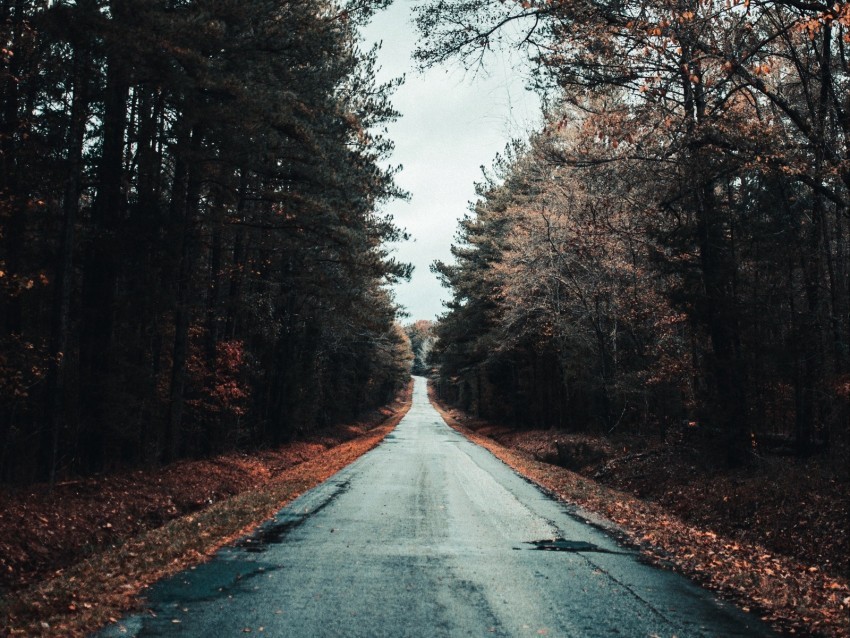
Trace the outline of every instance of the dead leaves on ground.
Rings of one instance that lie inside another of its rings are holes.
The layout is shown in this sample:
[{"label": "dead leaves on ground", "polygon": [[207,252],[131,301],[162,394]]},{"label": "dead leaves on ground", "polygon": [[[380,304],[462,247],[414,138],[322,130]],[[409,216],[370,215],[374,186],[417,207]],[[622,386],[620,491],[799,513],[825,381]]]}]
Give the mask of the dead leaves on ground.
[{"label": "dead leaves on ground", "polygon": [[[450,425],[518,471],[565,500],[616,523],[630,542],[640,547],[650,559],[660,565],[671,566],[735,602],[745,610],[754,612],[781,630],[802,635],[820,635],[838,638],[850,638],[850,582],[839,573],[849,557],[842,553],[847,537],[847,518],[842,515],[846,490],[832,501],[820,500],[818,516],[832,522],[831,533],[837,535],[836,542],[827,546],[831,553],[823,548],[799,548],[802,556],[823,556],[822,561],[803,560],[767,548],[758,538],[773,529],[767,513],[749,529],[746,538],[732,538],[729,534],[714,531],[705,525],[689,523],[672,513],[675,500],[669,494],[664,502],[651,502],[603,485],[574,472],[539,460],[546,443],[540,433],[522,437],[504,428],[475,422],[474,430],[466,427],[467,417],[458,411],[437,406]],[[681,489],[677,496],[696,511],[702,506],[699,493]],[[706,486],[721,500],[723,485]],[[513,447],[506,447],[481,432],[498,437]],[[708,520],[717,520],[719,509],[714,509]],[[768,483],[760,489],[770,489]],[[808,539],[810,544],[820,539]]]},{"label": "dead leaves on ground", "polygon": [[[68,485],[71,495],[3,495],[5,503],[14,505],[0,520],[0,554],[19,576],[4,582],[20,585],[0,601],[0,636],[81,636],[111,621],[136,604],[138,592],[159,579],[205,560],[220,547],[235,540],[275,514],[287,502],[325,480],[379,443],[397,424],[410,406],[410,390],[399,401],[369,422],[324,433],[319,441],[300,442],[253,456],[230,455],[207,461],[180,463],[158,472],[116,476]],[[85,543],[100,543],[107,539],[84,557]],[[63,542],[74,549],[59,552]],[[41,557],[30,565],[33,556]]]}]

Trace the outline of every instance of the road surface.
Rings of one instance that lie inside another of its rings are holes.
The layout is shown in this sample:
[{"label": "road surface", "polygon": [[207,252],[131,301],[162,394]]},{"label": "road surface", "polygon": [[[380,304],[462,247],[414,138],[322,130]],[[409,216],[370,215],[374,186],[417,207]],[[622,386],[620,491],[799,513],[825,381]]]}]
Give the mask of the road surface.
[{"label": "road surface", "polygon": [[286,637],[351,636],[627,636],[768,636],[771,632],[757,619],[720,602],[679,575],[644,565],[636,552],[618,545],[613,539],[537,489],[490,454],[449,428],[428,402],[424,379],[417,378],[411,411],[382,444],[320,486],[298,498],[250,538],[219,552],[214,560],[162,582],[149,592],[150,612],[127,618],[103,631],[100,636],[240,636],[247,633]]}]

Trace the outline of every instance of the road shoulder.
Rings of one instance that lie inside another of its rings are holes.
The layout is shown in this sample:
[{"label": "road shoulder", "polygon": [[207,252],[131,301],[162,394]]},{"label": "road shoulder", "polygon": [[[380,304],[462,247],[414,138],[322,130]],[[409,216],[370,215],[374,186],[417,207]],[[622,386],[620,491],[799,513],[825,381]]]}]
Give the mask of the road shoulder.
[{"label": "road shoulder", "polygon": [[817,568],[769,551],[762,546],[729,540],[711,531],[686,524],[657,505],[602,485],[567,469],[539,461],[527,453],[506,447],[487,437],[477,434],[462,424],[463,413],[439,403],[429,389],[429,399],[448,425],[489,451],[515,471],[561,500],[580,508],[579,514],[614,533],[639,549],[648,560],[660,566],[676,570],[738,605],[743,611],[754,611],[778,630],[799,635],[850,636],[850,588],[846,581],[825,575]]},{"label": "road shoulder", "polygon": [[131,610],[140,608],[143,590],[156,581],[209,559],[219,548],[245,535],[300,495],[326,480],[376,446],[393,430],[411,407],[412,396],[409,388],[403,398],[395,403],[381,424],[352,439],[330,448],[276,475],[263,484],[212,504],[199,511],[172,520],[162,526],[125,539],[108,549],[94,553],[85,560],[57,571],[52,577],[4,597],[0,603],[0,636],[84,636]]}]

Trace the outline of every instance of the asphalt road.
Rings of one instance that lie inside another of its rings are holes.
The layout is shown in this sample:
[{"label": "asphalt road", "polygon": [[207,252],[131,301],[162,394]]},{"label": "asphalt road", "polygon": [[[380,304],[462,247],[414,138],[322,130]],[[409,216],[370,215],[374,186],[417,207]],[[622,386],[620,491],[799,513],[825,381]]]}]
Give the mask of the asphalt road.
[{"label": "asphalt road", "polygon": [[644,565],[636,554],[546,495],[487,452],[447,427],[427,400],[424,379],[416,379],[413,408],[386,441],[323,484],[294,501],[252,537],[219,552],[214,560],[161,583],[149,592],[150,610],[106,629],[100,636],[239,636],[249,633],[273,636],[627,636],[771,636],[759,620],[717,600],[682,577]]}]

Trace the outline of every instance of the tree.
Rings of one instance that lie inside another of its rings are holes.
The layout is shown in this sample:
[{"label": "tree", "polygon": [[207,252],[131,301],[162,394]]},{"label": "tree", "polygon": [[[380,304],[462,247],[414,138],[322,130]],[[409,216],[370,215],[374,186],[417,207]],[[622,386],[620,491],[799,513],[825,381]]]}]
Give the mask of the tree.
[{"label": "tree", "polygon": [[[458,57],[468,65],[481,64],[488,49],[501,40],[527,50],[536,67],[537,84],[570,106],[559,125],[579,120],[583,143],[551,150],[559,164],[605,174],[605,167],[617,167],[616,179],[635,184],[630,175],[646,177],[655,188],[639,191],[645,199],[630,198],[630,214],[651,220],[644,237],[669,304],[686,316],[693,343],[691,359],[700,372],[695,387],[700,421],[723,430],[731,462],[742,462],[749,449],[754,423],[763,415],[752,408],[754,395],[763,401],[766,384],[752,377],[770,367],[758,330],[769,326],[778,343],[794,341],[794,362],[773,355],[772,400],[784,404],[783,383],[795,388],[795,438],[799,451],[805,454],[813,438],[835,429],[822,419],[840,419],[846,408],[831,387],[843,376],[846,336],[846,213],[845,108],[839,96],[847,73],[843,41],[848,18],[842,6],[790,3],[739,4],[646,2],[585,4],[557,0],[542,2],[434,2],[419,9],[418,21],[424,38],[418,56],[427,65]],[[783,287],[783,301],[770,300],[788,321],[767,322],[757,281]],[[788,273],[781,284],[767,273],[772,266]],[[782,206],[775,215],[751,200]],[[758,232],[773,228],[775,241],[766,241]],[[796,255],[791,264],[781,257],[783,251]]]},{"label": "tree", "polygon": [[383,129],[396,115],[388,99],[397,83],[374,84],[375,50],[360,50],[359,28],[388,1],[316,2],[281,0],[246,3],[200,0],[186,3],[88,2],[3,4],[3,183],[0,187],[0,228],[6,249],[0,271],[2,317],[2,383],[17,397],[0,405],[2,448],[0,478],[24,482],[70,472],[87,473],[280,441],[384,403],[407,377],[407,351],[395,325],[396,306],[385,286],[410,274],[410,266],[394,261],[383,244],[405,238],[392,219],[377,212],[381,202],[404,195],[394,183],[395,170],[382,168],[393,148]]},{"label": "tree", "polygon": [[419,320],[405,327],[405,332],[409,340],[413,355],[412,370],[412,374],[417,375],[427,375],[429,371],[428,360],[434,342],[433,331],[433,322],[426,320]]}]

